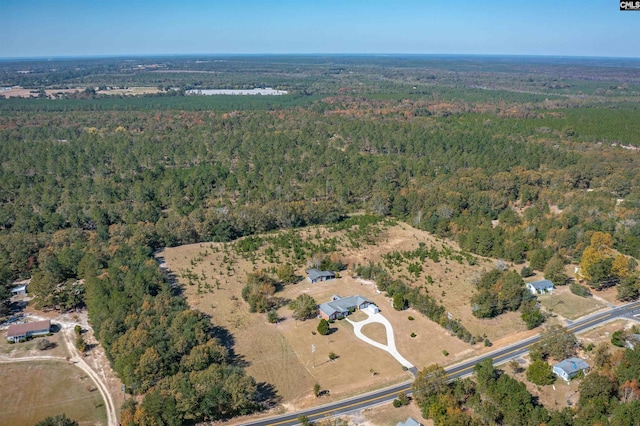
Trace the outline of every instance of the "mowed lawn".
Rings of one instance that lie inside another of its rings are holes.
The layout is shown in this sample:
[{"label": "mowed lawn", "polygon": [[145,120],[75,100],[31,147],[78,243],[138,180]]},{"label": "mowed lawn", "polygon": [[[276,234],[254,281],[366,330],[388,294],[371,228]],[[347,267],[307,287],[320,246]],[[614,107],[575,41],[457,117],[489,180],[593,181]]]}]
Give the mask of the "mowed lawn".
[{"label": "mowed lawn", "polygon": [[582,297],[571,293],[568,287],[556,289],[552,294],[539,295],[538,299],[547,311],[552,312],[567,319],[574,320],[588,314],[604,308],[607,306],[604,302],[593,297]]},{"label": "mowed lawn", "polygon": [[81,370],[63,361],[35,361],[0,364],[0,397],[3,402],[0,412],[0,425],[25,426],[31,426],[49,416],[64,414],[84,425],[107,424],[106,412],[101,395],[92,380]]}]

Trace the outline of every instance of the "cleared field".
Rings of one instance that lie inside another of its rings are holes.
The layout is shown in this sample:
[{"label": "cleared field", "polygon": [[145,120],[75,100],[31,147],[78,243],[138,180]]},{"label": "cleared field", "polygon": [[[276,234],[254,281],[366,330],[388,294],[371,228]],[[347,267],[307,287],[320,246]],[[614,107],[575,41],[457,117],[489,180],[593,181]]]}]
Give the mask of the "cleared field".
[{"label": "cleared field", "polygon": [[606,303],[593,297],[581,297],[571,293],[568,287],[559,287],[551,294],[539,295],[537,300],[544,306],[548,312],[551,312],[568,319],[573,320],[588,314],[607,307]]},{"label": "cleared field", "polygon": [[[320,336],[316,331],[318,320],[294,321],[287,306],[278,310],[279,324],[269,324],[265,314],[248,313],[248,305],[240,297],[247,273],[264,270],[274,275],[278,265],[291,263],[300,279],[297,284],[287,285],[275,295],[291,301],[302,293],[309,293],[319,304],[329,300],[332,295],[348,296],[360,294],[372,300],[394,327],[396,347],[403,356],[420,369],[433,363],[450,364],[491,349],[481,344],[472,346],[450,335],[445,329],[414,310],[396,311],[388,297],[376,291],[375,283],[352,278],[353,270],[356,264],[381,263],[394,276],[413,286],[420,286],[457,318],[476,336],[487,335],[493,342],[508,343],[536,332],[527,331],[518,313],[509,313],[490,320],[481,320],[472,316],[469,299],[474,290],[473,280],[494,267],[494,260],[472,257],[461,252],[456,244],[436,238],[407,224],[384,221],[366,227],[358,225],[348,228],[315,227],[285,231],[243,239],[230,243],[202,243],[166,249],[157,255],[159,260],[183,286],[184,292],[191,306],[211,316],[213,323],[225,328],[233,337],[234,351],[247,366],[247,370],[257,381],[274,384],[285,406],[301,407],[318,403],[311,391],[315,382],[330,393],[331,397],[345,396],[408,379],[409,375],[390,355],[357,339],[347,321],[338,321],[331,326],[336,330],[328,336]],[[348,266],[339,279],[313,285],[303,278],[306,265],[314,251],[325,251],[338,258]],[[387,254],[413,251],[419,247],[427,247],[440,254],[431,258],[389,262]],[[386,342],[382,329],[366,327],[365,332],[377,341]],[[422,269],[418,274],[408,272],[408,263],[418,261]],[[334,363],[328,361],[329,352],[335,352],[339,357]],[[304,256],[296,255],[295,244],[305,249]],[[312,343],[316,347],[314,368],[314,355],[311,351]]]},{"label": "cleared field", "polygon": [[3,393],[3,407],[0,411],[0,424],[17,426],[26,425],[31,426],[47,417],[64,413],[68,417],[77,421],[82,425],[107,424],[106,412],[103,401],[93,382],[79,369],[62,361],[29,361],[6,364],[0,364],[0,380],[3,388],[12,391]]}]

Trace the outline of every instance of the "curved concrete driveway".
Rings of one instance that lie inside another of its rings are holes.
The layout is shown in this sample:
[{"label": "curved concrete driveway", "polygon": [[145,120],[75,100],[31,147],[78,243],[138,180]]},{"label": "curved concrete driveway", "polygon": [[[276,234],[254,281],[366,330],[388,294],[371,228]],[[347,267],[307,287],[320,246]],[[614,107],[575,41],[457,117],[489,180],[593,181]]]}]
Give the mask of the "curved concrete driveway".
[{"label": "curved concrete driveway", "polygon": [[[367,343],[390,353],[397,361],[408,369],[412,369],[414,366],[401,355],[396,349],[393,329],[389,321],[380,313],[373,314],[366,309],[360,311],[364,312],[369,318],[359,322],[351,321],[347,316],[346,320],[353,325],[355,335],[359,338]],[[386,330],[387,344],[385,345],[375,341],[364,335],[361,330],[364,325],[377,322],[384,325]]]}]

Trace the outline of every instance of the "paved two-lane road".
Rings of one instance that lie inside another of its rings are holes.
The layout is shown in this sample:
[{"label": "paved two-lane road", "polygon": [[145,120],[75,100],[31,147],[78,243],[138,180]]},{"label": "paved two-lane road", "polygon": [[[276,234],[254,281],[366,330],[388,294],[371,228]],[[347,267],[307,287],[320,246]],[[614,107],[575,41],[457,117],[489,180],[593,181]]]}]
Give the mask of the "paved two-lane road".
[{"label": "paved two-lane road", "polygon": [[[336,402],[311,409],[247,423],[246,425],[258,426],[279,425],[295,425],[299,423],[297,419],[301,416],[305,416],[311,420],[315,420],[339,415],[391,401],[396,398],[400,391],[409,392],[412,382],[408,381],[402,384],[356,397]],[[528,352],[530,346],[539,340],[539,336],[535,336],[512,345],[448,368],[447,372],[452,379],[468,376],[472,373],[474,365],[490,356],[496,365],[518,357]],[[567,328],[575,334],[589,329],[611,320],[623,317],[632,318],[636,315],[640,316],[640,302],[634,302],[589,316],[569,324]]]}]

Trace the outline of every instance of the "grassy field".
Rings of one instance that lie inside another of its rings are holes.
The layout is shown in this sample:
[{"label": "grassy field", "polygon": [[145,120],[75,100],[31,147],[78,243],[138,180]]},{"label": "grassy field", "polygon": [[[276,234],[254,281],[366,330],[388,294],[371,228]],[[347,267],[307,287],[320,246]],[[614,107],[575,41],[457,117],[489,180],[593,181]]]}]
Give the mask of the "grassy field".
[{"label": "grassy field", "polygon": [[[357,339],[350,324],[345,321],[336,321],[332,335],[322,336],[316,333],[318,320],[294,321],[288,307],[278,309],[279,323],[269,324],[265,314],[251,314],[241,296],[247,273],[264,270],[273,275],[280,264],[291,263],[300,279],[297,284],[287,285],[275,295],[290,300],[303,293],[309,293],[319,304],[327,301],[335,294],[346,296],[359,294],[372,300],[394,327],[397,350],[419,369],[436,362],[445,365],[491,350],[480,344],[472,346],[452,336],[444,329],[415,310],[394,311],[390,298],[376,291],[375,284],[352,277],[354,265],[380,262],[394,276],[413,286],[418,286],[435,298],[456,318],[476,336],[486,336],[496,344],[507,344],[536,333],[527,330],[518,312],[511,312],[489,320],[476,319],[471,313],[470,298],[475,289],[474,280],[495,267],[495,261],[462,253],[455,243],[439,239],[403,223],[381,221],[371,225],[316,227],[284,231],[242,239],[232,243],[203,243],[165,249],[157,257],[182,286],[191,306],[211,316],[214,324],[224,327],[233,336],[234,352],[247,364],[247,370],[257,381],[273,384],[286,407],[301,408],[318,402],[312,394],[313,384],[317,382],[331,395],[327,398],[342,397],[408,379],[408,375],[390,355]],[[339,279],[311,285],[303,276],[308,260],[317,251],[328,252],[348,266]],[[432,258],[407,260],[406,253],[422,246],[440,254]],[[364,332],[376,341],[387,342],[382,329],[372,325],[365,328]],[[420,262],[421,271],[409,273],[409,263]],[[328,362],[329,351],[340,356],[335,362]],[[397,260],[391,261],[386,254],[395,254]],[[311,351],[312,343],[317,348],[314,355]],[[576,305],[575,312],[582,308]]]},{"label": "grassy field", "polygon": [[31,426],[44,418],[64,413],[70,418],[78,421],[80,425],[93,425],[98,424],[107,425],[106,413],[103,401],[93,382],[79,369],[62,361],[35,361],[33,362],[20,362],[8,364],[0,364],[0,382],[3,388],[11,392],[3,392],[3,408],[0,412],[0,424],[17,426],[26,425]]},{"label": "grassy field", "polygon": [[559,287],[552,294],[538,295],[538,299],[548,312],[554,313],[562,317],[573,320],[606,307],[605,303],[593,297],[582,297],[571,293],[568,287]]}]

